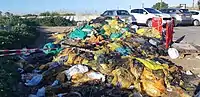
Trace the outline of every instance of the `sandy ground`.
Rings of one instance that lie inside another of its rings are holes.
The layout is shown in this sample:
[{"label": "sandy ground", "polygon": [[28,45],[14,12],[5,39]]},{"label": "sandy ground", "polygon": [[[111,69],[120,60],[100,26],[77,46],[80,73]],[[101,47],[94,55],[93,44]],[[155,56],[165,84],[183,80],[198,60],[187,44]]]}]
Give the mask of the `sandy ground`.
[{"label": "sandy ground", "polygon": [[[191,43],[195,43],[196,44],[200,43],[200,37],[199,39],[200,34],[199,29],[200,31],[200,27],[179,27],[175,28],[175,35],[174,39],[176,39],[184,35],[186,35],[185,40],[184,38],[183,42]],[[52,33],[60,32],[64,32],[68,31],[72,28],[74,27],[41,27],[38,29],[40,32],[40,36],[36,42],[36,44],[34,45],[40,46],[40,47],[44,45],[44,44],[48,42],[52,42],[54,40],[49,38],[50,37]],[[167,59],[169,59],[176,64],[180,66],[183,66],[185,70],[189,70],[195,73],[196,74],[200,74],[200,58],[192,57],[188,57],[186,56],[185,58],[181,59],[177,59],[173,60],[169,58]]]}]

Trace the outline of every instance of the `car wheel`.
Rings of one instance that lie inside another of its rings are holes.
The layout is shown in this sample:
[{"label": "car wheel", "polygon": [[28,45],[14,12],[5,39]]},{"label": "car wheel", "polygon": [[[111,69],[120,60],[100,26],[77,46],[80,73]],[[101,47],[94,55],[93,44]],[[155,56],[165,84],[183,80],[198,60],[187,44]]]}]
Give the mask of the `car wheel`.
[{"label": "car wheel", "polygon": [[194,20],[193,23],[194,26],[199,26],[200,24],[200,22],[198,20]]},{"label": "car wheel", "polygon": [[147,22],[147,26],[150,27],[152,27],[152,20],[150,18]]}]

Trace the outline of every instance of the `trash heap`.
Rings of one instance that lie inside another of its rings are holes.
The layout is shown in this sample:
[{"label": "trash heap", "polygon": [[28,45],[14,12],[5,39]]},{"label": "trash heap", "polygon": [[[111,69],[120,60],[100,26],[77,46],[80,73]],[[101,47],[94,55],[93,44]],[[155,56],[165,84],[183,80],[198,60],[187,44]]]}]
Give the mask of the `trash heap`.
[{"label": "trash heap", "polygon": [[163,37],[158,34],[155,30],[149,29],[143,29],[137,30],[136,26],[127,24],[119,20],[115,19],[98,18],[80,27],[77,27],[69,33],[65,35],[62,34],[54,36],[58,38],[55,43],[50,43],[45,45],[44,48],[57,48],[35,53],[25,56],[21,56],[21,63],[24,67],[19,70],[20,71],[22,78],[21,78],[25,85],[29,87],[31,93],[28,97],[147,97],[149,96],[156,97],[160,96],[165,97],[190,97],[195,90],[196,86],[190,83],[190,80],[194,79],[196,75],[186,75],[184,70],[180,67],[163,58],[159,57],[161,55],[165,55],[166,51],[164,47]]}]

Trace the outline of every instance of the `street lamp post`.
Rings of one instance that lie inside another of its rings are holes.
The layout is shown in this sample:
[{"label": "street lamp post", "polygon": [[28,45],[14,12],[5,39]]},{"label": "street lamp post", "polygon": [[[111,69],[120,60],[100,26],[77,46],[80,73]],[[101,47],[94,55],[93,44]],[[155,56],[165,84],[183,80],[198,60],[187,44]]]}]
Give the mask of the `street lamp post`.
[{"label": "street lamp post", "polygon": [[194,2],[194,0],[193,1],[193,6],[192,4],[193,8],[194,9],[195,9]]}]

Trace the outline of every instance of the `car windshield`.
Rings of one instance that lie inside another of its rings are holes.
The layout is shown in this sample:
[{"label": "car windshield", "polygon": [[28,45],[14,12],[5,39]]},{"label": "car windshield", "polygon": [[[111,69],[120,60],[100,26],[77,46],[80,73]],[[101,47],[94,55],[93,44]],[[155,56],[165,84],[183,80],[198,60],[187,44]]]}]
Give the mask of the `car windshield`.
[{"label": "car windshield", "polygon": [[146,8],[144,9],[150,13],[157,14],[161,14],[161,12],[157,10],[150,8]]},{"label": "car windshield", "polygon": [[117,15],[129,15],[129,12],[125,10],[118,10],[117,13]]}]

